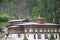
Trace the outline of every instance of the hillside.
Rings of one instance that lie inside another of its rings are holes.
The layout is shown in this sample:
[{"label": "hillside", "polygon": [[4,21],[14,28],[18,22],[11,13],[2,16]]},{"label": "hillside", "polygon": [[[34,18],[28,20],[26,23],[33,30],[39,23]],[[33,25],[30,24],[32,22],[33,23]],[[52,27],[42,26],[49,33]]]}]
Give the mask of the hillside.
[{"label": "hillside", "polygon": [[4,14],[5,13],[15,17],[14,19],[25,18],[27,18],[28,19],[37,17],[38,15],[42,15],[40,16],[46,18],[47,22],[51,22],[58,23],[60,18],[59,19],[60,15],[60,4],[59,6],[60,2],[59,0],[42,0],[44,1],[40,0],[41,1],[37,0],[2,0],[4,1],[0,1],[0,14]]}]

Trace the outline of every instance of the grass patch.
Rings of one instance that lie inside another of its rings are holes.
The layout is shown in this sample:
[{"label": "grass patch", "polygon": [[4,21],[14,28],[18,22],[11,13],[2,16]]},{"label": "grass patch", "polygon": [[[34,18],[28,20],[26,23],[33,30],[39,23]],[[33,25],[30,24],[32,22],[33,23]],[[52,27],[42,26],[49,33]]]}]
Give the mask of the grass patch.
[{"label": "grass patch", "polygon": [[0,22],[0,27],[6,27],[7,23],[8,22]]}]

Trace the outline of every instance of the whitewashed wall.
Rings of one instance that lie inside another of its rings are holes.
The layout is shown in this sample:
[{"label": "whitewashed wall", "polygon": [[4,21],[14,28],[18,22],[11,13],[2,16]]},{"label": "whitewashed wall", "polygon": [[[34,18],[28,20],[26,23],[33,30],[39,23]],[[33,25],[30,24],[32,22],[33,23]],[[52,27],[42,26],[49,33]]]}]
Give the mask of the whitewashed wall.
[{"label": "whitewashed wall", "polygon": [[[28,39],[29,40],[47,40],[49,39],[45,39],[45,34],[41,34],[41,39],[38,39],[38,37],[36,33],[35,36],[36,34],[36,39],[34,39],[34,34],[26,34],[26,36]],[[20,38],[19,39],[18,34],[10,34],[8,39],[11,38],[13,40],[23,40],[24,38],[24,34],[20,34]],[[59,34],[56,35],[58,36],[56,40],[59,40]],[[50,36],[50,34],[46,34],[49,36]],[[55,33],[54,36],[55,38]]]},{"label": "whitewashed wall", "polygon": [[[45,34],[42,34],[40,33],[41,34],[41,39],[38,39],[38,35],[37,34],[26,34],[26,36],[28,38],[28,40],[48,40],[48,39],[45,39]],[[2,39],[2,40],[5,40],[6,39],[6,40],[23,40],[24,39],[24,34],[20,34],[20,38],[18,37],[18,34],[9,34],[9,37],[7,39],[5,38]],[[54,38],[57,35],[57,39],[56,40],[59,40],[59,34],[58,33],[57,34],[54,34]],[[29,29],[29,32],[33,32],[33,29],[31,28]],[[4,30],[7,35],[8,32],[7,32],[7,29]],[[38,32],[38,30],[37,29],[35,29],[35,32]],[[34,39],[34,35],[36,35],[36,39]],[[25,29],[25,32],[27,32],[27,29]],[[40,29],[40,32],[42,32],[42,29]],[[48,36],[50,36],[50,34],[47,34]],[[46,32],[46,29],[44,29],[45,31],[44,32]],[[55,30],[56,33],[56,30]],[[48,31],[49,32],[49,30]],[[60,30],[60,29],[59,30]],[[52,30],[51,30],[52,31]],[[60,32],[60,31],[59,32]],[[1,39],[0,39],[1,40]]]}]

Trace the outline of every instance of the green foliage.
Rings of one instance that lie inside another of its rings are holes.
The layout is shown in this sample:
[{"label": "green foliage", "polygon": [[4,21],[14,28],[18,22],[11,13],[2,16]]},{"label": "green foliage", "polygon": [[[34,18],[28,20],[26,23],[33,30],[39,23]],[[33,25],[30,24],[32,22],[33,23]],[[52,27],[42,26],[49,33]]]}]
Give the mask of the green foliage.
[{"label": "green foliage", "polygon": [[0,0],[0,4],[2,1],[3,0]]},{"label": "green foliage", "polygon": [[[55,15],[56,11],[55,9],[56,5],[55,0],[36,0],[38,4],[37,6],[36,4],[38,11],[38,13],[35,9],[35,5],[32,9],[32,12],[33,17],[39,15],[40,13],[41,17],[42,17],[46,18],[47,22],[53,22],[53,17],[56,17],[54,16],[53,16],[53,12]],[[34,14],[33,12],[34,10],[35,12]],[[37,13],[36,14],[36,12],[37,12]]]},{"label": "green foliage", "polygon": [[16,0],[0,0],[0,3],[12,2],[14,3]]},{"label": "green foliage", "polygon": [[56,12],[56,19],[55,20],[57,24],[59,24],[60,16],[60,12],[57,14]]},{"label": "green foliage", "polygon": [[8,22],[0,22],[0,27],[6,27],[7,23]]},{"label": "green foliage", "polygon": [[53,9],[54,5],[51,5],[54,3],[52,1],[54,0],[50,1],[52,0],[37,0],[38,4],[39,4],[38,7],[40,9],[39,12],[41,16],[46,18],[47,22],[52,22],[53,20],[52,21],[53,17],[53,14],[54,10]]},{"label": "green foliage", "polygon": [[37,2],[37,0],[24,0],[25,4],[26,2],[27,8],[28,9],[31,11],[32,11],[32,8],[38,5]]},{"label": "green foliage", "polygon": [[[58,23],[60,19],[59,16],[60,18],[60,14],[58,13],[60,13],[59,9],[60,11],[60,1],[58,0],[23,0],[23,2],[25,2],[24,6],[26,3],[26,9],[28,9],[29,13],[30,13],[32,18],[37,16],[38,15],[42,15],[40,16],[46,18],[47,22],[53,22],[53,16],[55,19],[56,23]],[[17,0],[0,0],[0,4],[2,3],[5,4],[4,10],[5,10],[5,8],[9,9],[7,11],[2,11],[3,9],[0,10],[0,14],[4,14],[6,12],[9,14],[17,17],[16,14],[17,12],[15,11],[19,10],[17,11],[21,10],[19,9],[20,10],[16,9],[16,4]],[[55,15],[53,15],[54,12]],[[59,12],[57,12],[58,10]],[[18,5],[19,5],[19,4],[18,3]],[[1,6],[2,5],[0,5],[0,6]],[[3,6],[4,6],[4,5],[3,4]],[[6,5],[7,5],[8,6],[6,6]],[[31,13],[32,13],[32,14],[31,15]]]},{"label": "green foliage", "polygon": [[0,27],[5,27],[7,25],[7,21],[13,18],[11,17],[13,16],[11,16],[7,14],[0,14]]},{"label": "green foliage", "polygon": [[55,40],[55,39],[53,34],[50,34],[49,40]]},{"label": "green foliage", "polygon": [[[27,5],[27,9],[28,8],[33,10],[30,10],[32,14],[31,13],[32,17],[34,17],[38,15],[40,14],[41,16],[42,17],[46,18],[47,22],[53,22],[53,17],[54,17],[56,22],[59,21],[60,18],[56,16],[58,16],[59,16],[57,12],[56,12],[59,7],[60,9],[59,3],[60,5],[59,1],[60,2],[59,0],[25,0],[25,1]],[[38,11],[34,8],[37,7]],[[53,15],[54,12],[55,15]],[[35,12],[34,13],[34,11],[35,11]],[[57,14],[58,15],[56,15],[56,14]],[[38,13],[39,13],[39,14],[38,14]]]},{"label": "green foliage", "polygon": [[34,17],[37,17],[39,15],[39,11],[38,7],[34,7],[32,10],[32,15],[30,16]]},{"label": "green foliage", "polygon": [[0,14],[2,14],[7,13],[7,14],[15,16],[16,10],[16,0],[2,0],[0,4],[0,7],[2,4],[2,8],[0,8]]},{"label": "green foliage", "polygon": [[11,20],[11,16],[10,16],[6,14],[2,14],[1,16],[0,14],[0,22],[5,22],[9,20],[10,18]]},{"label": "green foliage", "polygon": [[22,40],[28,40],[26,36],[27,35],[24,35],[24,39]]}]

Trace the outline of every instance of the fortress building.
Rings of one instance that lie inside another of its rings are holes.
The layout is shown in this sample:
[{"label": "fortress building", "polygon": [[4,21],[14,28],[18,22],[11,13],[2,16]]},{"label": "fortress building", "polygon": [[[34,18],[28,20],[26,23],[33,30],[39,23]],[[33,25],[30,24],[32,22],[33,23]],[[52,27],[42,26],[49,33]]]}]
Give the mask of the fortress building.
[{"label": "fortress building", "polygon": [[45,18],[35,18],[34,20],[36,21],[32,22],[31,22],[25,19],[15,20],[9,20],[8,23],[7,27],[8,29],[8,35],[9,33],[8,37],[16,38],[14,39],[17,40],[23,40],[24,39],[24,35],[26,35],[27,39],[30,40],[48,40],[49,36],[50,38],[50,33],[53,33],[55,39],[58,40],[59,40],[60,36],[59,37],[60,33],[59,35],[60,31],[60,28],[58,24],[48,23],[46,23]]}]

